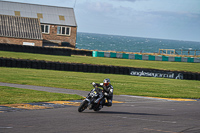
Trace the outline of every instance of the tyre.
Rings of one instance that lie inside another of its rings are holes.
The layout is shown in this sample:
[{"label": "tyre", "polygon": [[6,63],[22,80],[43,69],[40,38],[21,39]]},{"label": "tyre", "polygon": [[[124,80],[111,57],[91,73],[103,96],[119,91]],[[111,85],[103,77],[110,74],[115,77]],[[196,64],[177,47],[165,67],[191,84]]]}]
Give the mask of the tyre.
[{"label": "tyre", "polygon": [[88,105],[88,101],[86,101],[84,100],[80,105],[78,109],[79,112],[81,112],[85,110],[86,109]]}]

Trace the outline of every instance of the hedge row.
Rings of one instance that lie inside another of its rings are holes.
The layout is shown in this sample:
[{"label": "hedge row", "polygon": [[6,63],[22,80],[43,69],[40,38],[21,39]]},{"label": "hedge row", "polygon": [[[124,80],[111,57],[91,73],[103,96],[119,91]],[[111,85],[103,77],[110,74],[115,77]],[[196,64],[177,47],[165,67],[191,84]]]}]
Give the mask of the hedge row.
[{"label": "hedge row", "polygon": [[44,47],[32,46],[22,45],[6,44],[2,44],[1,42],[0,46],[0,50],[5,51],[21,52],[32,53],[42,54],[55,55],[62,55],[64,56],[79,55],[92,56],[92,51],[82,50],[71,49],[61,48],[56,48]]},{"label": "hedge row", "polygon": [[69,63],[55,62],[39,60],[34,60],[20,59],[6,58],[0,57],[0,66],[3,67],[12,67],[27,68],[44,69],[54,70],[69,71],[85,72],[100,73],[104,73],[121,74],[129,74],[128,67],[125,72],[124,70],[125,68],[118,67],[112,66],[104,66],[88,64],[74,63]]},{"label": "hedge row", "polygon": [[89,51],[85,50],[80,50],[72,49],[71,51],[71,55],[81,55],[88,56],[92,56],[92,52],[94,51],[91,51],[87,50]]},{"label": "hedge row", "polygon": [[52,55],[56,55],[71,56],[71,49],[54,48],[44,47],[32,46],[22,45],[6,44],[2,44],[1,42],[0,46],[0,50],[5,51],[23,52],[31,53],[44,54]]},{"label": "hedge row", "polygon": [[[115,74],[132,75],[131,73],[135,72],[137,74],[141,74],[135,76],[144,76],[145,72],[146,73],[148,77],[152,77],[152,75],[155,77],[174,78],[176,78],[181,72],[181,74],[183,78],[181,79],[194,80],[200,80],[200,74],[198,73],[184,72],[170,71],[151,69],[138,68],[126,67],[113,66],[97,65],[88,64],[72,63],[52,62],[48,61],[36,60],[16,59],[10,58],[6,58],[0,57],[0,66],[3,67],[12,67],[27,68],[42,69],[55,70],[68,71],[85,72],[98,73]],[[173,77],[169,75],[174,75],[174,77]],[[150,76],[148,75],[151,74]]]}]

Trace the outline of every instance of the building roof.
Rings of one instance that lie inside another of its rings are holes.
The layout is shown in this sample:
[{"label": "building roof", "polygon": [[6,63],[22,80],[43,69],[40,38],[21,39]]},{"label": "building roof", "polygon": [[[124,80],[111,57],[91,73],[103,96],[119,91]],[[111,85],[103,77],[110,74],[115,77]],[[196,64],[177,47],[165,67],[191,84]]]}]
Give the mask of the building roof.
[{"label": "building roof", "polygon": [[64,7],[60,7],[43,5],[32,4],[24,3],[13,2],[5,1],[0,1],[0,14],[5,15],[17,16],[33,18],[38,18],[40,19],[40,23],[51,24],[61,25],[68,26],[77,26],[74,12],[73,8]]},{"label": "building roof", "polygon": [[16,16],[0,15],[0,36],[7,37],[21,38],[30,39],[37,39],[42,40],[42,34],[39,19],[37,18],[28,18]]}]

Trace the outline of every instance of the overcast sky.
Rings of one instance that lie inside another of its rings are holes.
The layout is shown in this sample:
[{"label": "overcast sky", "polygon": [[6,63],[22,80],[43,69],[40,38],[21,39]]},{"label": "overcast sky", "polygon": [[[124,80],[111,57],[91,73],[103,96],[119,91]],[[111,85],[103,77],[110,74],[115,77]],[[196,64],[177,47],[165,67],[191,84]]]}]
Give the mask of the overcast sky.
[{"label": "overcast sky", "polygon": [[98,33],[105,34],[122,35],[127,36],[142,37],[155,38],[166,39],[181,40],[192,41],[196,41],[200,42],[200,0],[7,0],[9,1],[29,3],[38,4],[69,7],[75,7],[75,11],[76,19],[78,26],[78,32]]}]

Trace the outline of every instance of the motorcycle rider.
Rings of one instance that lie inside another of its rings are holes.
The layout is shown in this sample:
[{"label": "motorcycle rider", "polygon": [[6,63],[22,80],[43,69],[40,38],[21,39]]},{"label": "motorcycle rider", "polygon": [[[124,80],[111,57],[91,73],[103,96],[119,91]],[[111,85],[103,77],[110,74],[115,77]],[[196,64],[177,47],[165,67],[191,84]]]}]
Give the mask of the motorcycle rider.
[{"label": "motorcycle rider", "polygon": [[106,78],[107,79],[104,79],[103,83],[98,84],[98,83],[93,82],[92,84],[95,88],[95,86],[100,87],[104,88],[103,89],[103,95],[99,95],[101,96],[94,102],[97,103],[98,103],[101,98],[103,98],[103,96],[105,96],[108,102],[108,103],[103,104],[106,106],[112,106],[113,93],[113,89],[114,89],[112,85],[110,83],[110,79]]}]

